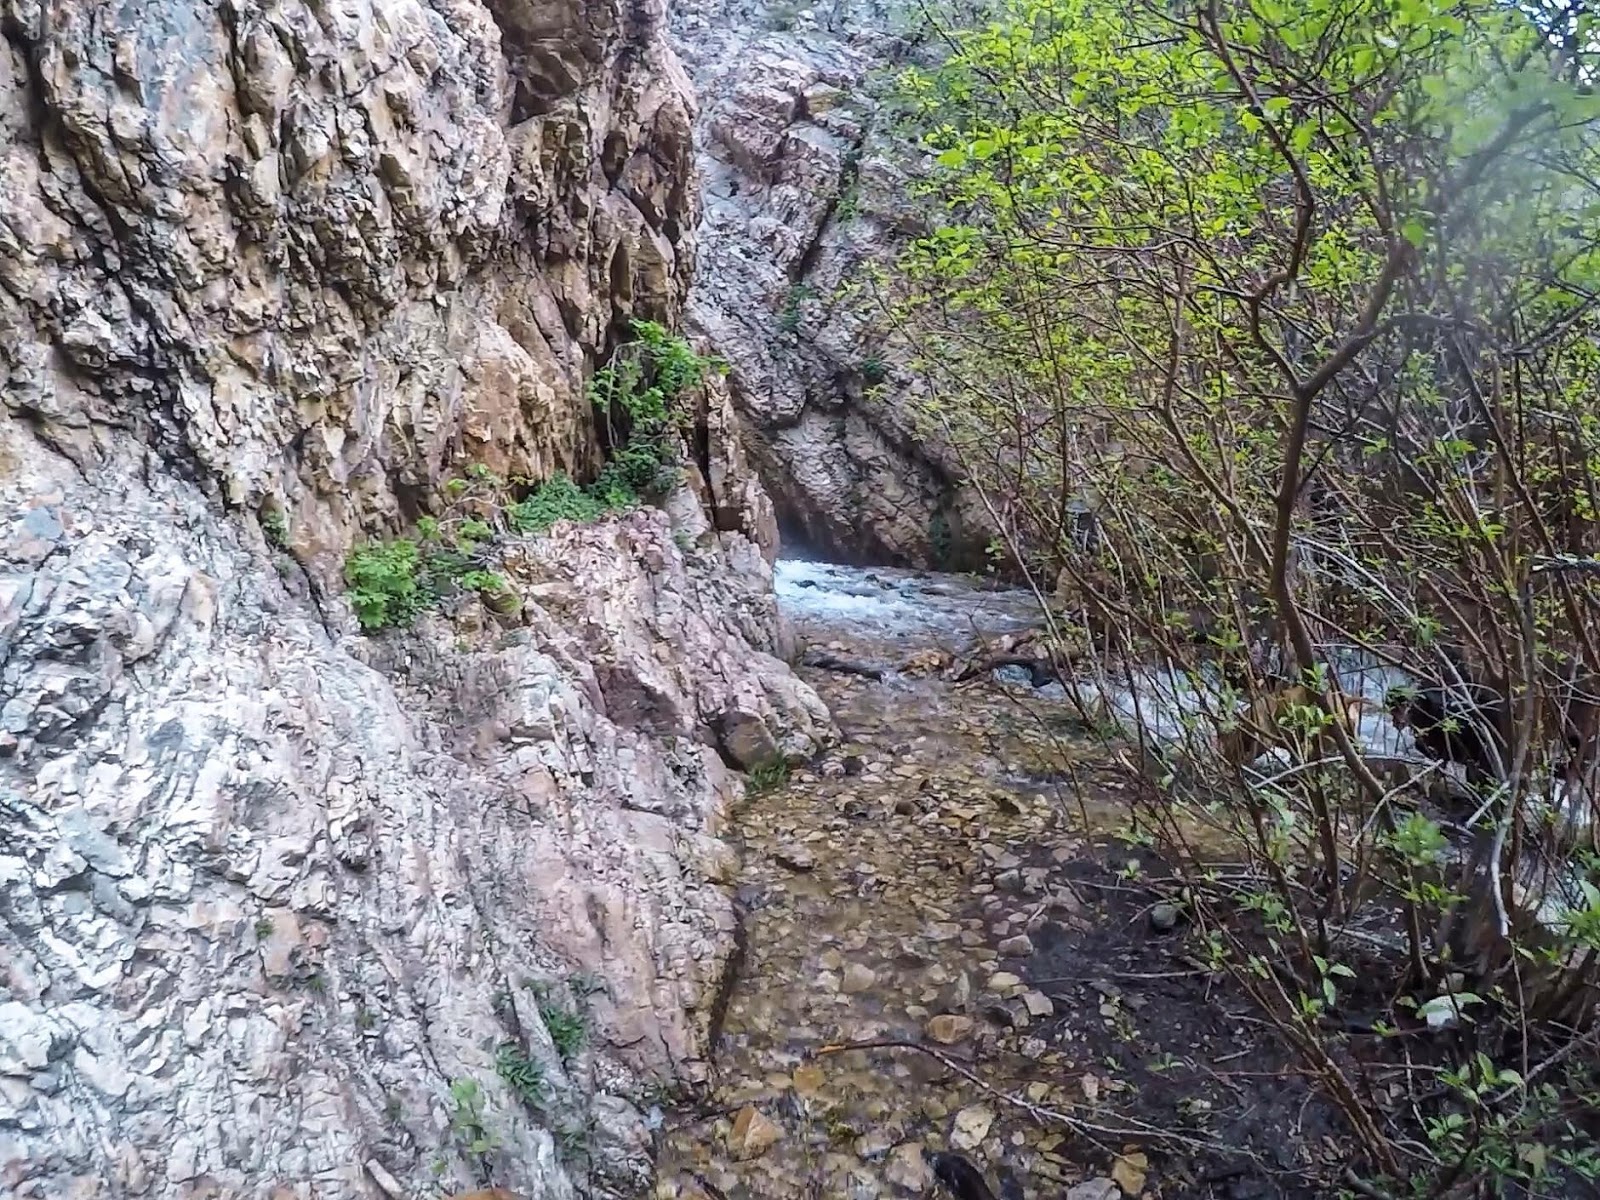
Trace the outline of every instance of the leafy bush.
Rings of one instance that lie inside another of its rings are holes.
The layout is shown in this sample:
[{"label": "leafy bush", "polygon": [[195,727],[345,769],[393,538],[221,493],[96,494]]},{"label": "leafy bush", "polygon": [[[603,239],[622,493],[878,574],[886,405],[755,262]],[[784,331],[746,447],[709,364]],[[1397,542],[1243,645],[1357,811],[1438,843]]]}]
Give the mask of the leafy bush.
[{"label": "leafy bush", "polygon": [[685,392],[703,382],[706,372],[719,364],[698,354],[684,338],[674,336],[657,322],[637,321],[632,326],[636,339],[620,347],[611,364],[596,372],[590,382],[589,397],[606,418],[619,408],[637,423],[650,428],[682,418],[675,405]]},{"label": "leafy bush", "polygon": [[595,500],[564,473],[558,473],[543,484],[532,494],[509,509],[508,518],[513,528],[522,533],[544,533],[559,521],[582,522],[592,520],[600,515],[601,509]]},{"label": "leafy bush", "polygon": [[605,510],[637,504],[640,496],[669,491],[680,479],[676,430],[689,418],[682,401],[686,393],[701,383],[709,370],[721,369],[721,363],[697,354],[685,339],[673,336],[657,322],[639,321],[632,326],[636,338],[619,348],[610,364],[594,374],[589,393],[612,447],[606,469],[589,490]]},{"label": "leafy bush", "polygon": [[606,465],[598,477],[586,490],[588,496],[595,504],[601,514],[614,511],[623,511],[637,506],[640,502],[639,491],[630,480],[626,465],[615,461]]},{"label": "leafy bush", "polygon": [[539,1004],[540,1014],[553,1043],[564,1061],[570,1060],[581,1047],[585,1037],[585,1025],[581,1014],[569,1011],[552,1001],[546,1000]]},{"label": "leafy bush", "polygon": [[[1085,625],[1096,680],[1142,681],[1153,663],[1196,682],[1166,754],[1147,756],[1138,814],[1226,950],[1227,968],[1341,1111],[1360,1156],[1387,1180],[1421,1177],[1406,1195],[1498,1194],[1510,1160],[1553,1163],[1572,1095],[1546,1115],[1491,1138],[1495,1123],[1532,1116],[1525,1085],[1485,1063],[1426,1083],[1444,1110],[1422,1145],[1419,1114],[1376,1113],[1323,1017],[1349,982],[1346,933],[1386,923],[1402,934],[1397,952],[1362,955],[1363,984],[1431,1004],[1457,969],[1487,1002],[1471,1040],[1488,1047],[1544,1044],[1553,1063],[1591,1027],[1600,956],[1581,919],[1548,923],[1539,908],[1593,868],[1531,836],[1553,777],[1593,772],[1600,592],[1572,577],[1600,560],[1600,462],[1592,434],[1600,332],[1595,224],[1587,220],[1600,170],[1593,38],[1556,9],[1472,0],[1312,0],[1300,5],[1000,0],[930,68],[911,68],[901,91],[928,150],[929,231],[901,259],[894,327],[927,372],[918,412],[1003,522],[1006,556]],[[1499,701],[1493,786],[1467,782],[1472,849],[1454,855],[1439,828],[1393,811],[1406,785],[1345,726],[1358,648],[1434,690],[1483,683]],[[1269,776],[1223,751],[1242,697],[1217,693],[1221,646],[1243,647],[1247,713],[1265,703],[1275,762]],[[1215,869],[1241,860],[1255,864],[1248,885]],[[1129,683],[1141,704],[1166,685]],[[1074,505],[1091,515],[1090,537],[1075,529]]]},{"label": "leafy bush", "polygon": [[543,1096],[545,1077],[543,1067],[537,1062],[529,1058],[516,1043],[506,1042],[497,1047],[495,1062],[496,1072],[528,1108],[536,1108]]},{"label": "leafy bush", "polygon": [[425,598],[419,583],[421,564],[417,543],[408,539],[397,539],[389,542],[376,542],[352,551],[346,562],[344,574],[349,590],[349,600],[363,630],[369,632],[391,627],[408,625],[423,606]]},{"label": "leafy bush", "polygon": [[789,777],[789,765],[784,759],[778,759],[756,766],[748,773],[746,787],[749,794],[758,795],[773,791],[787,784]]}]

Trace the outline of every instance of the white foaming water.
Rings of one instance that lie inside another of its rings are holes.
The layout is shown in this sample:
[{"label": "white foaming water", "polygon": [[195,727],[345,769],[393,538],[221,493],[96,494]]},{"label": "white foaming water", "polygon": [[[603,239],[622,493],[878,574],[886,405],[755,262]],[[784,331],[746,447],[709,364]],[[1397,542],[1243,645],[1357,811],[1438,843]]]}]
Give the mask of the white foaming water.
[{"label": "white foaming water", "polygon": [[[1104,699],[1131,734],[1142,727],[1146,736],[1157,743],[1181,745],[1199,717],[1221,714],[1225,688],[1217,676],[1193,675],[1159,666],[1139,669],[1130,684],[1115,680],[1103,690]],[[1407,676],[1358,652],[1335,654],[1340,686],[1347,696],[1365,701],[1352,729],[1354,743],[1369,757],[1394,760],[1421,761],[1411,733],[1396,727],[1385,709],[1384,699],[1390,689],[1408,682]],[[1092,683],[1082,682],[1075,688],[1081,702],[1088,704],[1100,699],[1103,693]]]},{"label": "white foaming water", "polygon": [[[893,655],[912,645],[958,648],[978,639],[1042,626],[1036,597],[1024,589],[996,587],[970,577],[884,567],[869,568],[785,558],[774,567],[775,592],[784,611],[810,639],[839,638]],[[1132,682],[1112,680],[1102,693],[1091,681],[1080,681],[1073,690],[1085,705],[1103,701],[1130,734],[1142,733],[1157,743],[1173,746],[1182,744],[1202,712],[1218,713],[1224,693],[1219,679],[1184,674],[1168,667],[1150,666],[1137,671]],[[1344,692],[1368,702],[1354,729],[1356,743],[1370,756],[1400,760],[1418,759],[1412,735],[1395,727],[1382,704],[1388,689],[1406,682],[1405,676],[1352,649],[1334,656]]]},{"label": "white foaming water", "polygon": [[867,568],[783,558],[774,567],[775,592],[785,613],[800,626],[813,632],[898,643],[916,639],[939,645],[1038,626],[1038,608],[1031,594],[1022,590],[992,588],[965,577],[892,568]]}]

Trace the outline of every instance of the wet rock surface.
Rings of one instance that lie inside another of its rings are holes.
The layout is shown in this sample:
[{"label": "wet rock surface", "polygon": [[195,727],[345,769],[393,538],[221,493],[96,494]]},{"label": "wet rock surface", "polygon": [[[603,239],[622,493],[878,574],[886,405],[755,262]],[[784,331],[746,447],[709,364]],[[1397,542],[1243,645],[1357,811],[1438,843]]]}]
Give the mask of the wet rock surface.
[{"label": "wet rock surface", "polygon": [[781,0],[683,0],[672,7],[672,33],[702,101],[695,126],[697,159],[703,180],[704,216],[688,319],[731,366],[730,381],[754,459],[784,521],[823,553],[864,561],[981,566],[991,527],[976,497],[959,485],[959,465],[911,412],[916,379],[876,326],[877,299],[864,284],[922,228],[923,215],[907,188],[904,145],[879,113],[883,78],[911,49],[912,16],[878,0],[835,0],[813,5]]},{"label": "wet rock surface", "polygon": [[406,532],[468,470],[533,480],[595,469],[601,456],[586,379],[636,318],[679,323],[698,213],[690,135],[694,101],[655,0],[572,4],[493,0],[168,0],[118,5],[0,0],[0,1195],[330,1199],[432,1197],[497,1185],[523,1200],[636,1193],[649,1182],[649,1136],[639,1107],[657,1085],[696,1078],[735,930],[724,815],[742,786],[726,761],[814,754],[829,722],[814,694],[789,673],[767,565],[777,527],[714,387],[701,399],[689,485],[656,510],[502,549],[512,602],[493,612],[469,597],[381,639],[356,636],[341,571],[353,545]]},{"label": "wet rock surface", "polygon": [[[1027,1198],[1293,1196],[1327,1122],[1273,1045],[1242,1017],[1247,1005],[1205,969],[1180,922],[1149,919],[1161,896],[1159,862],[1127,841],[1124,775],[1081,730],[1067,704],[986,682],[957,686],[936,678],[867,679],[848,673],[807,670],[843,730],[844,744],[778,788],[750,798],[737,819],[746,863],[740,880],[748,951],[721,1028],[712,1092],[668,1124],[656,1196],[868,1198],[923,1195],[930,1178],[923,1151],[965,1152],[997,1189],[1004,1170]],[[891,660],[960,639],[939,612],[884,609],[882,574],[779,563],[780,593],[804,638],[845,655]],[[923,577],[918,583],[966,608],[969,628],[1011,620],[1017,596],[989,593],[960,580]],[[760,1152],[747,1154],[736,1124],[753,1107],[784,1130]],[[783,865],[799,846],[809,851],[807,872]]]}]

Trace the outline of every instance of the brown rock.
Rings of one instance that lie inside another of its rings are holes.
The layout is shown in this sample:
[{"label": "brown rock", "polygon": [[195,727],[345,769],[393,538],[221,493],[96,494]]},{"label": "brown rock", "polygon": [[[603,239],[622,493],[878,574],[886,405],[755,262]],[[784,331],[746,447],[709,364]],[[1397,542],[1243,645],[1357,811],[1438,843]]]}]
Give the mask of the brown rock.
[{"label": "brown rock", "polygon": [[745,1106],[736,1116],[727,1140],[730,1152],[738,1159],[749,1159],[759,1156],[783,1138],[783,1129],[754,1106]]},{"label": "brown rock", "polygon": [[988,1135],[994,1120],[993,1110],[981,1105],[974,1105],[961,1109],[956,1115],[950,1136],[950,1145],[959,1150],[969,1151],[976,1148]]},{"label": "brown rock", "polygon": [[797,844],[784,847],[774,852],[773,857],[776,862],[791,870],[802,873],[812,871],[816,865],[816,858],[813,852],[804,845]]},{"label": "brown rock", "polygon": [[1148,1169],[1148,1158],[1144,1153],[1135,1151],[1119,1156],[1113,1163],[1111,1177],[1127,1196],[1138,1196],[1144,1187]]},{"label": "brown rock", "polygon": [[1015,935],[1000,941],[997,947],[999,954],[1010,957],[1026,957],[1033,953],[1034,948],[1030,937],[1026,933]]},{"label": "brown rock", "polygon": [[825,1084],[826,1074],[822,1068],[814,1064],[802,1064],[794,1069],[791,1074],[791,1081],[796,1092],[803,1096],[811,1096],[817,1094]]},{"label": "brown rock", "polygon": [[1031,1016],[1037,1018],[1051,1017],[1054,1013],[1054,1006],[1049,997],[1036,990],[1031,990],[1023,994],[1022,1000]]},{"label": "brown rock", "polygon": [[925,1032],[930,1039],[941,1044],[948,1045],[960,1042],[970,1036],[974,1028],[975,1022],[970,1016],[951,1014],[940,1014],[930,1019],[925,1026]]}]

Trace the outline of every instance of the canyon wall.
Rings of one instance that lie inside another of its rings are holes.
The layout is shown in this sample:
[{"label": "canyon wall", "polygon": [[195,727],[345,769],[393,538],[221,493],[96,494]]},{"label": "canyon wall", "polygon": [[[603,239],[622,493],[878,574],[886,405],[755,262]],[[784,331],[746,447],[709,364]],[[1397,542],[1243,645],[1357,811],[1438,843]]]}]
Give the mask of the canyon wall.
[{"label": "canyon wall", "polygon": [[880,281],[908,240],[925,230],[925,216],[908,184],[916,152],[896,129],[881,97],[898,63],[914,52],[914,14],[875,0],[839,0],[810,6],[786,0],[681,0],[673,5],[673,33],[701,98],[696,133],[705,209],[688,319],[730,366],[733,393],[750,451],[796,547],[847,561],[968,568],[983,567],[992,527],[953,456],[914,414],[918,379],[888,320],[893,300]]},{"label": "canyon wall", "polygon": [[525,1198],[636,1194],[648,1179],[650,1096],[698,1077],[734,937],[723,817],[742,786],[729,766],[806,755],[831,735],[827,712],[782,662],[786,639],[770,593],[772,513],[744,460],[722,392],[707,390],[688,483],[661,508],[502,543],[497,566],[521,599],[511,616],[464,597],[402,632],[357,636],[339,576],[351,546],[405,529],[469,468],[538,479],[598,462],[585,376],[637,317],[675,322],[687,287],[697,214],[688,83],[663,38],[660,2],[530,3],[525,0],[155,0],[0,0],[0,999],[0,1193],[20,1197],[432,1197],[494,1184]]}]

